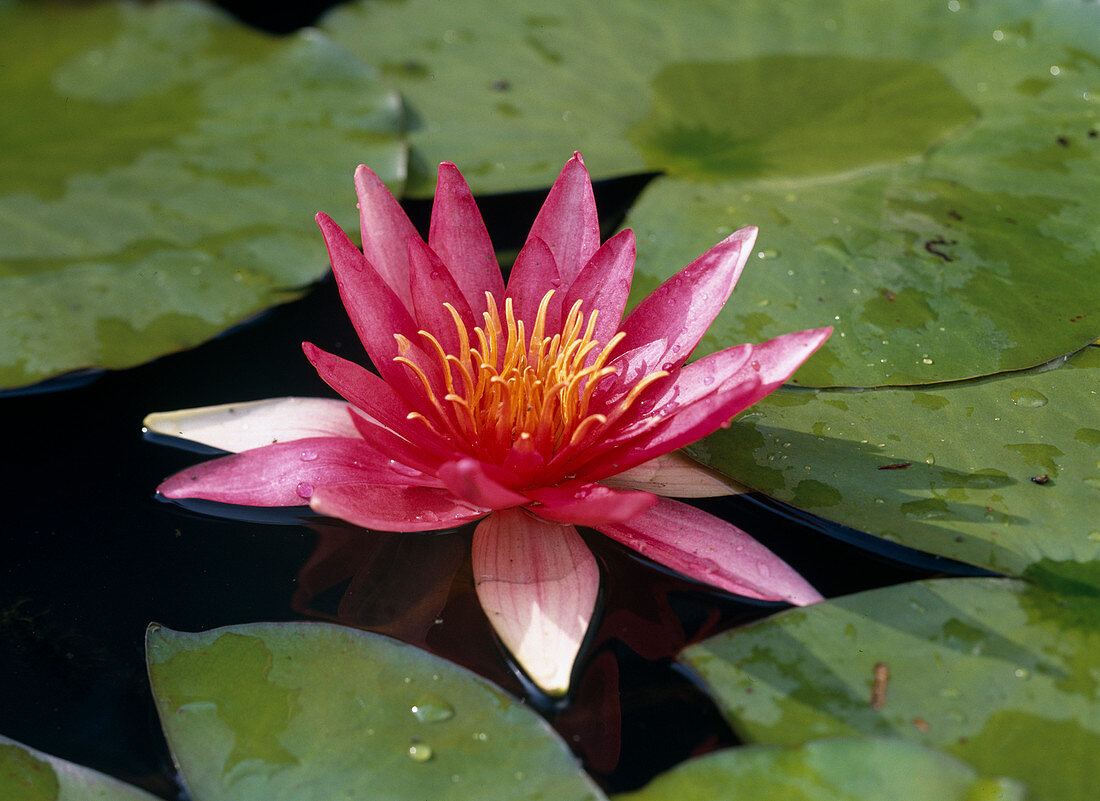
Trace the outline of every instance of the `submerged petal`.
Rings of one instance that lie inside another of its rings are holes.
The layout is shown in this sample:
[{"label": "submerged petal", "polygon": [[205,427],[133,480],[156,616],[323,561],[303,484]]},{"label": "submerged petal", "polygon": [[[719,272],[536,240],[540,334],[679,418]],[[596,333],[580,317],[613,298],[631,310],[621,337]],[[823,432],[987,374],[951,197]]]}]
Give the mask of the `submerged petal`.
[{"label": "submerged petal", "polygon": [[152,433],[180,438],[232,453],[248,450],[277,442],[284,442],[311,437],[357,437],[355,428],[348,414],[346,403],[337,399],[298,397],[286,397],[148,414],[142,425]]},{"label": "submerged petal", "polygon": [[317,489],[323,485],[365,481],[393,485],[435,483],[434,479],[411,471],[400,473],[393,470],[389,460],[356,438],[321,437],[303,439],[256,448],[205,462],[180,472],[166,480],[156,490],[167,498],[199,498],[219,502],[255,506],[292,506],[306,504]]},{"label": "submerged petal", "polygon": [[590,177],[578,152],[566,164],[551,189],[531,228],[528,240],[536,236],[548,245],[556,260],[563,285],[569,286],[600,246],[599,222]]},{"label": "submerged petal", "polygon": [[489,510],[472,506],[456,498],[449,490],[418,486],[386,486],[372,483],[318,486],[310,499],[310,505],[317,513],[339,518],[362,527],[387,531],[429,531],[455,527],[483,517]]},{"label": "submerged petal", "polygon": [[428,244],[447,266],[470,307],[476,309],[484,306],[484,292],[489,291],[498,300],[504,297],[504,283],[491,241],[480,212],[466,183],[455,165],[444,161],[439,167],[437,183],[431,215]]},{"label": "submerged petal", "polygon": [[477,595],[488,618],[505,646],[532,680],[547,693],[558,695],[568,691],[574,663],[592,618],[599,587],[599,570],[595,560],[574,527],[541,520],[519,509],[495,512],[479,524],[474,534],[472,560]]},{"label": "submerged petal", "polygon": [[601,532],[651,559],[699,581],[711,584],[733,593],[762,600],[783,601],[802,606],[822,600],[822,596],[784,561],[739,528],[691,506],[663,498],[649,510],[624,523],[595,526]]},{"label": "submerged petal", "polygon": [[661,369],[670,369],[685,362],[728,299],[747,261],[757,234],[756,227],[746,227],[729,236],[666,281],[634,308],[623,323],[622,330],[626,335],[622,347],[626,349],[634,348],[661,337],[668,337],[668,346]]}]

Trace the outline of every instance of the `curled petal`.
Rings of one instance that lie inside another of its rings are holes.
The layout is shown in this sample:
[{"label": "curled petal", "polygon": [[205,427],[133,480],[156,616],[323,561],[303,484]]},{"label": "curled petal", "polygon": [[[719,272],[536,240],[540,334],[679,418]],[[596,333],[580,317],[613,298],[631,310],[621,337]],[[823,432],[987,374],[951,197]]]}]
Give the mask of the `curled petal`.
[{"label": "curled petal", "polygon": [[600,246],[599,222],[590,177],[578,152],[566,164],[551,189],[531,229],[528,240],[537,237],[547,244],[556,261],[562,284],[569,286]]},{"label": "curled petal", "polygon": [[558,695],[567,692],[574,663],[594,612],[599,585],[599,570],[595,560],[573,526],[543,521],[517,508],[493,513],[478,525],[473,538],[472,564],[477,595],[488,618],[506,648],[535,683],[548,694]]},{"label": "curled petal", "polygon": [[180,438],[232,453],[248,450],[277,442],[284,442],[311,437],[356,437],[355,428],[347,412],[347,404],[339,400],[323,398],[286,397],[149,414],[143,422],[144,428],[153,433]]},{"label": "curled petal", "polygon": [[621,347],[628,349],[635,348],[660,337],[668,337],[668,348],[663,358],[661,369],[670,369],[684,363],[728,299],[750,254],[757,232],[755,227],[746,227],[729,236],[670,278],[636,306],[626,318],[621,329],[626,335]]},{"label": "curled petal", "polygon": [[525,503],[527,498],[503,485],[489,476],[484,465],[472,458],[466,458],[442,464],[437,473],[438,477],[455,495],[463,500],[480,507],[495,509],[505,509]]},{"label": "curled petal", "polygon": [[678,450],[655,458],[634,467],[601,480],[602,485],[615,488],[643,490],[664,497],[692,498],[711,497],[740,494],[751,491],[739,483],[697,463]]},{"label": "curled petal", "polygon": [[498,301],[504,297],[504,285],[493,247],[479,210],[466,183],[454,164],[446,162],[440,164],[431,217],[428,244],[447,266],[470,307],[476,309],[483,308],[485,291],[491,292]]},{"label": "curled petal", "polygon": [[599,531],[649,558],[698,581],[708,583],[733,593],[766,601],[784,601],[800,606],[822,601],[822,596],[785,562],[742,530],[712,515],[682,503],[662,498],[654,507],[625,523],[597,525]]},{"label": "curled petal", "polygon": [[389,287],[401,300],[406,310],[411,313],[413,308],[410,288],[407,244],[410,238],[420,238],[418,233],[397,201],[381,179],[366,166],[360,165],[355,172],[355,186],[359,202],[360,220],[363,254]]},{"label": "curled petal", "polygon": [[413,471],[399,473],[393,470],[389,460],[358,439],[325,437],[302,439],[249,450],[205,462],[176,474],[162,483],[156,491],[168,498],[198,498],[226,503],[256,506],[290,506],[306,504],[320,485],[367,481],[390,485],[434,483],[433,479]]},{"label": "curled petal", "polygon": [[528,491],[526,495],[542,504],[537,506],[527,506],[529,510],[548,520],[594,527],[600,524],[627,521],[654,505],[658,498],[649,492],[617,489],[590,483],[568,487],[549,487]]},{"label": "curled petal", "polygon": [[474,507],[456,498],[449,490],[418,486],[386,486],[369,483],[318,486],[310,499],[310,505],[316,513],[339,518],[362,527],[387,531],[430,531],[458,526],[485,516],[489,510]]}]

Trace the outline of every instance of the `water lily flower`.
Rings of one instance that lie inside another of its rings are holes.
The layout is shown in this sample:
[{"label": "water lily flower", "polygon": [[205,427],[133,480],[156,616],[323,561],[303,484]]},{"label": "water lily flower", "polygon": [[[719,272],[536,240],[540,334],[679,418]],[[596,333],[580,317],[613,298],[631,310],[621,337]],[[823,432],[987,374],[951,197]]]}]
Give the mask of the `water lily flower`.
[{"label": "water lily flower", "polygon": [[808,605],[821,597],[796,571],[737,527],[668,496],[718,495],[729,490],[676,451],[713,431],[784,382],[831,333],[826,327],[728,348],[687,364],[688,358],[732,291],[757,237],[755,227],[734,232],[668,280],[623,318],[635,260],[634,234],[626,229],[601,244],[590,177],[579,154],[573,155],[552,187],[505,284],[487,230],[467,184],[452,163],[441,163],[426,244],[381,180],[364,165],[354,175],[361,217],[362,253],[326,214],[317,215],[344,305],[377,373],[304,342],[304,352],[323,380],[345,400],[294,398],[150,416],[146,426],[234,452],[174,475],[157,488],[163,496],[259,506],[309,505],[317,512],[369,529],[412,532],[444,529],[476,521],[471,558],[478,597],[499,638],[535,683],[549,693],[564,693],[593,614],[601,575],[576,526],[589,527],[686,576],[750,598]]}]

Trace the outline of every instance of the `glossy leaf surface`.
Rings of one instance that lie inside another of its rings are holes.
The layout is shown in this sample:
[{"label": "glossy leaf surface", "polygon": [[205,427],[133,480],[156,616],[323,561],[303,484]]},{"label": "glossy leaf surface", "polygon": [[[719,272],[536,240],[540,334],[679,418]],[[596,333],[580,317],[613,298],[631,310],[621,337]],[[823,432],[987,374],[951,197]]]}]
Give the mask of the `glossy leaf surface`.
[{"label": "glossy leaf surface", "polygon": [[598,801],[603,796],[581,771],[566,747],[536,714],[483,679],[416,648],[381,636],[327,624],[289,623],[236,626],[199,634],[183,634],[154,626],[148,631],[147,652],[152,687],[169,743],[194,798],[222,801],[297,797],[304,786],[312,796],[384,799],[570,799]]},{"label": "glossy leaf surface", "polygon": [[1033,797],[1022,785],[1011,780],[981,776],[971,767],[940,752],[896,739],[874,738],[834,738],[792,747],[748,746],[717,752],[686,762],[658,777],[640,791],[614,796],[615,801],[724,801],[733,797],[740,801],[962,801],[1019,801]]},{"label": "glossy leaf surface", "polygon": [[1100,767],[1100,696],[1095,671],[1100,655],[1100,597],[1095,590],[1067,583],[1059,596],[1011,579],[951,579],[928,581],[857,594],[781,614],[746,629],[729,632],[687,649],[681,657],[700,674],[737,732],[754,743],[797,744],[821,737],[858,734],[898,736],[954,754],[985,774],[1015,777],[1048,801],[1085,801],[1093,796],[1095,775]]},{"label": "glossy leaf surface", "polygon": [[1100,348],[1089,347],[1056,369],[1001,376],[981,381],[920,389],[883,389],[859,392],[780,390],[759,403],[730,426],[691,448],[692,455],[750,486],[812,513],[909,546],[1011,574],[1057,570],[1058,566],[1100,560],[1100,360]]},{"label": "glossy leaf surface", "polygon": [[0,735],[0,799],[15,801],[157,801],[155,796],[95,771],[43,753]]},{"label": "glossy leaf surface", "polygon": [[415,195],[429,194],[436,161],[458,162],[477,193],[549,186],[562,156],[579,148],[597,177],[660,172],[626,216],[639,238],[633,302],[722,237],[748,223],[761,226],[758,255],[699,352],[830,323],[838,332],[794,380],[808,386],[862,386],[936,382],[1034,366],[1081,347],[1100,334],[1100,283],[1094,279],[1100,255],[1095,186],[1100,176],[1096,101],[1100,79],[1099,8],[1089,3],[1023,0],[987,2],[836,0],[809,4],[689,2],[670,14],[661,2],[556,0],[532,8],[479,0],[446,3],[413,0],[390,4],[362,2],[339,7],[321,22],[324,29],[384,72],[407,97],[414,118],[410,188]]},{"label": "glossy leaf surface", "polygon": [[6,102],[0,137],[0,389],[23,386],[81,367],[126,367],[202,341],[272,305],[293,298],[328,269],[312,216],[319,208],[347,208],[354,165],[366,161],[396,186],[405,174],[399,100],[377,83],[374,71],[314,31],[280,39],[255,32],[204,3],[40,3],[0,0],[0,91]]}]

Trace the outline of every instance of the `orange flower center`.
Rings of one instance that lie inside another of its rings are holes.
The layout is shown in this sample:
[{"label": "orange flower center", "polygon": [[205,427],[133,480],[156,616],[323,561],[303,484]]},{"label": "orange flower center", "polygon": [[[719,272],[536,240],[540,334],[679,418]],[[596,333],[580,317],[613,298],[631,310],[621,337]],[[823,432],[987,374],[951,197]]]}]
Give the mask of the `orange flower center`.
[{"label": "orange flower center", "polygon": [[[420,380],[435,411],[434,420],[418,412],[410,412],[407,418],[419,420],[439,435],[471,445],[478,456],[499,463],[513,446],[537,451],[547,459],[566,446],[580,442],[595,429],[608,422],[608,415],[588,411],[598,384],[618,371],[606,363],[625,335],[619,332],[603,348],[594,338],[598,309],[585,318],[582,299],[575,302],[565,317],[560,332],[547,334],[547,312],[555,290],[544,295],[528,336],[524,321],[515,319],[511,298],[505,299],[503,322],[494,296],[487,292],[483,326],[474,327],[472,339],[457,310],[449,303],[443,304],[454,320],[459,352],[448,354],[434,334],[421,330],[419,334],[436,354],[446,390],[441,399],[423,369],[408,357],[412,345],[404,336],[396,335],[400,355],[393,359],[409,367]],[[659,370],[644,377],[617,403],[613,413],[616,417],[630,407],[645,388],[668,373]]]}]

